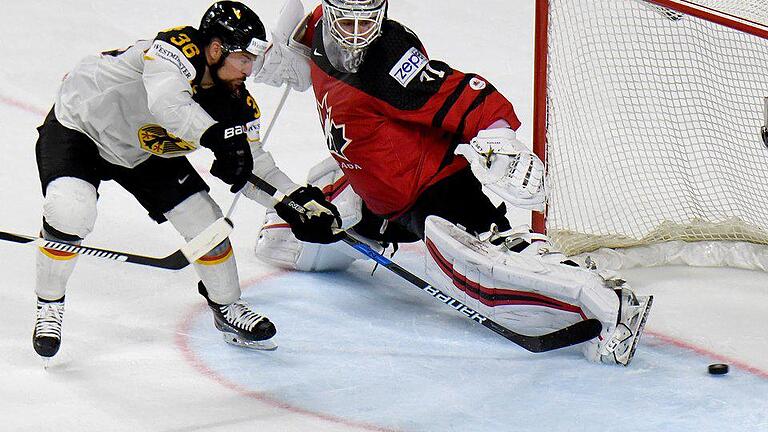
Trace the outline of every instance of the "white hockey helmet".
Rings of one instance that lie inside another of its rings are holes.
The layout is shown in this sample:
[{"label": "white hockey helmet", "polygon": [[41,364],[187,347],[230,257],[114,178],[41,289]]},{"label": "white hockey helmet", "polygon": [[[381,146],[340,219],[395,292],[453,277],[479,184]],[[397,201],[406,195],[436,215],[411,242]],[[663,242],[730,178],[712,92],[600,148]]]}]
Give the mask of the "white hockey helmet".
[{"label": "white hockey helmet", "polygon": [[[386,15],[387,5],[387,0],[322,0],[323,14],[323,33],[326,50],[334,67],[349,72],[356,72],[362,62],[365,51],[381,34],[383,21]],[[334,44],[330,44],[331,40]]]}]

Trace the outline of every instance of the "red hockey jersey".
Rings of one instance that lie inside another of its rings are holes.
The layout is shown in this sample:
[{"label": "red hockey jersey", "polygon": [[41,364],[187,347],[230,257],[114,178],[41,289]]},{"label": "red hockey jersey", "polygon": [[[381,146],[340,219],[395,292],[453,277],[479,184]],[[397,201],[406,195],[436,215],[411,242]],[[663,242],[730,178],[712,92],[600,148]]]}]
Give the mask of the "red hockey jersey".
[{"label": "red hockey jersey", "polygon": [[318,6],[310,19],[302,42],[312,49],[312,83],[328,148],[344,172],[355,192],[360,195],[370,210],[386,218],[395,218],[409,209],[425,189],[468,165],[463,157],[452,155],[457,144],[465,143],[496,120],[504,119],[516,130],[520,125],[512,106],[488,81],[477,75],[462,73],[439,61],[429,60],[420,40],[411,30],[393,20],[385,19],[382,34],[368,49],[365,60],[356,74],[339,72],[330,63],[324,50],[322,24],[322,8]]}]

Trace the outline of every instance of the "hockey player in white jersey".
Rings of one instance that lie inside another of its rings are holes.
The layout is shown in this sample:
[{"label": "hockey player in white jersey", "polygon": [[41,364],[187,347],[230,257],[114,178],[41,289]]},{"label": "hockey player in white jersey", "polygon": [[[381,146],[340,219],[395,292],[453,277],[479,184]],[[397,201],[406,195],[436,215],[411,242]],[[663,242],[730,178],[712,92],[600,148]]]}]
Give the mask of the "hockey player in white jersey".
[{"label": "hockey player in white jersey", "polygon": [[[252,171],[299,201],[312,190],[296,185],[276,167],[270,155],[261,149],[259,130],[260,112],[254,99],[244,87],[245,78],[261,69],[269,44],[264,26],[256,14],[240,2],[222,1],[213,4],[205,13],[198,29],[190,26],[164,30],[151,40],[140,41],[128,49],[85,58],[63,80],[53,108],[39,129],[36,153],[44,201],[42,235],[48,239],[79,244],[93,229],[96,218],[97,191],[101,180],[114,180],[131,193],[157,223],[168,220],[183,237],[190,240],[223,215],[221,209],[208,194],[209,188],[184,155],[205,146],[216,156],[209,172],[231,186],[233,192],[242,189]],[[201,280],[198,287],[213,312],[215,326],[222,331],[227,342],[264,349],[275,348],[270,339],[277,333],[274,324],[241,299],[236,263],[230,243],[227,239],[193,264]],[[76,254],[41,248],[37,255],[37,318],[33,334],[33,347],[42,357],[52,357],[59,350],[66,285],[76,263]],[[252,187],[245,187],[245,195],[267,204]],[[333,218],[331,211],[321,217]]]},{"label": "hockey player in white jersey", "polygon": [[[255,78],[259,82],[305,90],[312,84],[332,158],[313,168],[307,182],[321,187],[340,212],[343,228],[368,243],[425,241],[428,275],[434,285],[484,315],[514,331],[527,334],[546,333],[589,318],[597,318],[603,325],[601,336],[583,345],[585,355],[591,360],[626,365],[631,361],[653,298],[635,296],[622,280],[568,260],[542,235],[531,233],[527,227],[510,227],[503,207],[495,208],[481,190],[481,184],[511,205],[540,210],[544,206],[543,164],[514,134],[520,125],[508,101],[480,76],[462,73],[438,61],[429,60],[414,32],[386,17],[387,0],[326,0],[307,17],[299,0],[288,0],[273,34],[274,47],[267,53],[265,66]],[[283,223],[286,215],[269,211],[256,244],[256,256],[277,266],[308,271],[339,270],[347,268],[360,255],[345,244],[317,245]]]}]

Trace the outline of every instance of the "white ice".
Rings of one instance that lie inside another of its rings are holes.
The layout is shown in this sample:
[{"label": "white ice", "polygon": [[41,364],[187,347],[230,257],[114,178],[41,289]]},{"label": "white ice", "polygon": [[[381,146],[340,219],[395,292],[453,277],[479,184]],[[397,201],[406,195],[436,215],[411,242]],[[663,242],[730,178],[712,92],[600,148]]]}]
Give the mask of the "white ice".
[{"label": "white ice", "polygon": [[[657,295],[645,337],[630,368],[588,364],[575,348],[535,356],[473,324],[380,267],[371,277],[372,264],[361,260],[344,273],[304,274],[278,271],[258,262],[251,252],[264,209],[242,200],[233,216],[237,227],[232,237],[238,259],[244,296],[278,324],[277,352],[251,352],[223,344],[197,291],[194,271],[170,272],[83,257],[70,281],[61,350],[46,371],[30,346],[34,317],[34,249],[0,241],[0,431],[608,431],[768,431],[768,276],[763,273],[723,269],[670,268],[628,271],[626,277],[638,291]],[[0,28],[0,230],[34,235],[40,228],[41,197],[34,158],[35,129],[50,108],[59,79],[84,55],[125,46],[167,27],[197,23],[208,1],[51,1],[3,1]],[[532,114],[533,0],[392,0],[390,14],[417,32],[433,58],[442,58],[459,69],[482,73],[513,101],[524,125],[519,134],[530,142]],[[179,247],[181,239],[168,225],[154,225],[132,197],[111,183],[102,184],[97,227],[85,244],[161,256]],[[268,144],[280,165],[298,181],[326,154],[311,94],[292,94]],[[224,186],[206,174],[211,157],[203,152],[192,159],[213,186],[213,195],[226,211],[232,198]],[[422,248],[408,245],[394,259],[417,273],[423,273]],[[279,97],[279,90],[252,86],[268,122]],[[250,3],[268,24],[274,21],[280,2]],[[721,378],[707,375],[706,366],[717,361],[731,364],[731,373]],[[530,215],[515,211],[513,220],[524,223]]]}]

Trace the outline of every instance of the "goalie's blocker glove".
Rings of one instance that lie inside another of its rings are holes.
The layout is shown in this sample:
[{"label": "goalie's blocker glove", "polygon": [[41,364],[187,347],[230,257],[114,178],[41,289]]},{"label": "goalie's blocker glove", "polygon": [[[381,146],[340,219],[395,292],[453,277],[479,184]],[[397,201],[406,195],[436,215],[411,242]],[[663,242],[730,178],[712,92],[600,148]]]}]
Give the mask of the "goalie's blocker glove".
[{"label": "goalie's blocker glove", "polygon": [[201,145],[212,150],[215,158],[210,170],[211,174],[220,179],[225,183],[231,185],[230,191],[234,193],[242,189],[247,182],[253,168],[253,159],[248,140],[245,126],[234,124],[228,124],[219,122],[213,125],[204,132],[200,140]]},{"label": "goalie's blocker glove", "polygon": [[303,186],[288,195],[291,201],[304,207],[307,211],[303,212],[288,205],[285,200],[277,203],[274,208],[279,216],[289,224],[293,233],[298,240],[311,243],[331,244],[340,240],[344,237],[344,232],[339,230],[342,221],[337,207],[326,200],[324,194],[319,188],[312,186]]}]

